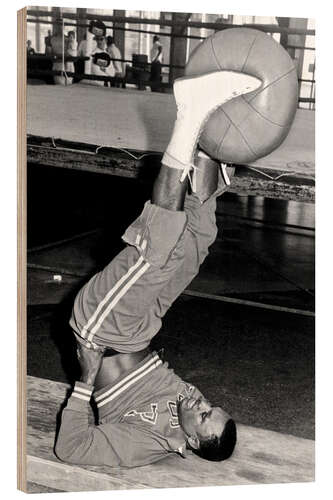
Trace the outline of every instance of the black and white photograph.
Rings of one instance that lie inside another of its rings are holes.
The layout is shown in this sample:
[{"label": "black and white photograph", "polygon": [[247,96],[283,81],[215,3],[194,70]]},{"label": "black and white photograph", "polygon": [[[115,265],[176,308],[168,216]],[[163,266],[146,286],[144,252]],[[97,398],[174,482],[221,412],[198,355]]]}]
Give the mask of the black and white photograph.
[{"label": "black and white photograph", "polygon": [[110,7],[28,6],[18,12],[18,111],[19,115],[18,174],[19,217],[18,330],[18,488],[28,493],[38,493],[214,487],[228,486],[309,483],[315,482],[315,196],[316,24],[315,17],[268,15],[253,8],[250,16],[220,6],[209,13],[203,3],[194,12],[158,10],[125,10],[126,2]]}]

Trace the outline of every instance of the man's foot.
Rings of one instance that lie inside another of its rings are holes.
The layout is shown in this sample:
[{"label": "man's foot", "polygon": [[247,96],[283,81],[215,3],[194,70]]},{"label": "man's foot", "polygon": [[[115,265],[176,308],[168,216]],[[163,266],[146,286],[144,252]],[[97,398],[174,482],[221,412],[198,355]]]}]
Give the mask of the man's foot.
[{"label": "man's foot", "polygon": [[183,180],[192,168],[194,154],[198,140],[206,122],[213,111],[226,102],[240,95],[249,93],[259,88],[262,82],[258,79],[252,76],[242,73],[238,73],[230,71],[218,71],[194,77],[188,77],[177,79],[174,84],[174,93],[178,110],[177,117],[171,139],[163,158],[163,163],[169,167],[184,170],[182,178]]}]

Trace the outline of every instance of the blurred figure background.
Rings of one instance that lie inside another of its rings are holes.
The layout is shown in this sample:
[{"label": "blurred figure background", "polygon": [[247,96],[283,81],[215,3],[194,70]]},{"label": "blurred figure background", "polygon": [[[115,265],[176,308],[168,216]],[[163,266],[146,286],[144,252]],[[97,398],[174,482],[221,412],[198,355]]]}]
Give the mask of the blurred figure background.
[{"label": "blurred figure background", "polygon": [[33,55],[35,54],[35,50],[32,46],[32,44],[31,40],[27,40],[27,55]]},{"label": "blurred figure background", "polygon": [[153,45],[150,53],[151,71],[150,82],[151,91],[156,92],[160,91],[161,87],[162,78],[161,74],[163,59],[163,47],[160,41],[160,37],[158,35],[154,35],[153,40]]},{"label": "blurred figure background", "polygon": [[[119,49],[114,42],[114,38],[111,36],[107,36],[106,38],[106,42],[107,46],[106,49],[111,58],[112,62],[115,72],[115,76],[121,78],[123,75],[123,65],[121,61],[118,59],[122,59],[122,55]],[[113,82],[112,81],[111,86],[120,86],[121,84],[117,82]]]}]

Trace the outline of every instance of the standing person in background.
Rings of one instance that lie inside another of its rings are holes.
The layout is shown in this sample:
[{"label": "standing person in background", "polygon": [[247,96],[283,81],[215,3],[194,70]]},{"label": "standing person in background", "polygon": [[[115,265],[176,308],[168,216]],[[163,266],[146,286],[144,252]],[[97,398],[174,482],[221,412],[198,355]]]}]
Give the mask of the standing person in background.
[{"label": "standing person in background", "polygon": [[32,46],[32,44],[31,40],[27,40],[27,55],[35,55],[35,50]]},{"label": "standing person in background", "polygon": [[[119,60],[122,59],[122,55],[119,49],[115,44],[114,42],[114,38],[111,36],[107,36],[106,39],[107,48],[106,49],[111,58],[115,71],[115,77],[122,78],[123,74],[123,67],[122,62]],[[111,82],[111,87],[120,87],[120,83],[116,82]]]},{"label": "standing person in background", "polygon": [[[75,39],[75,32],[73,31],[69,31],[68,35],[65,39],[65,56],[69,56],[76,57],[77,55],[77,43]],[[66,61],[65,64],[65,71],[68,72],[75,72],[74,62],[72,61]],[[73,83],[73,77],[68,77],[67,80],[67,84],[69,84]]]},{"label": "standing person in background", "polygon": [[[95,49],[91,54],[92,58],[91,70],[91,74],[101,76],[107,76],[111,77],[115,76],[115,70],[109,54],[106,49],[106,41],[105,36],[96,36],[95,39],[97,45]],[[105,82],[101,80],[93,80],[88,83],[100,86],[108,86],[108,82]]]},{"label": "standing person in background", "polygon": [[52,68],[53,71],[61,71],[62,73],[54,76],[54,84],[66,85],[73,83],[73,77],[67,77],[66,71],[74,72],[74,64],[65,60],[67,56],[76,56],[77,46],[75,39],[75,32],[71,31],[66,35],[63,36],[63,20],[59,17],[54,25],[53,35],[50,40],[51,48],[50,56],[56,56]]},{"label": "standing person in background", "polygon": [[68,34],[66,41],[66,51],[67,55],[75,57],[77,56],[77,47],[76,36],[74,31],[69,31]]},{"label": "standing person in background", "polygon": [[150,55],[151,69],[151,75],[150,79],[151,83],[151,91],[156,92],[160,91],[160,85],[162,80],[161,73],[161,66],[163,62],[163,47],[160,42],[160,38],[158,35],[154,35],[153,40],[153,44]]},{"label": "standing person in background", "polygon": [[[50,56],[56,56],[52,66],[52,71],[64,71],[65,68],[62,60],[63,54],[66,50],[66,41],[62,35],[62,20],[63,19],[59,18],[54,25],[53,31],[53,35],[50,40]],[[58,75],[54,75],[54,84],[66,85],[66,79],[63,73]]]},{"label": "standing person in background", "polygon": [[[84,39],[80,41],[79,45],[78,43],[77,54],[78,58],[83,58],[90,57],[92,53],[89,53],[88,46],[87,35],[85,35]],[[90,73],[90,70],[86,72],[86,61],[83,59],[78,59],[75,64],[76,70],[77,75],[82,75],[86,73]],[[93,44],[92,51],[94,51],[96,47],[96,41],[94,40],[93,39],[92,44]],[[81,77],[77,77],[76,81],[78,82],[82,80],[82,78]]]},{"label": "standing person in background", "polygon": [[[77,56],[80,57],[86,57],[91,55],[89,54],[88,53],[88,44],[86,36],[85,37],[80,43],[79,43],[77,51]],[[95,40],[93,41],[94,45],[93,50],[95,50],[96,46],[96,42]]]},{"label": "standing person in background", "polygon": [[45,46],[45,54],[47,55],[51,55],[52,53],[52,45],[51,41],[52,35],[51,30],[48,30],[48,35],[44,38]]}]

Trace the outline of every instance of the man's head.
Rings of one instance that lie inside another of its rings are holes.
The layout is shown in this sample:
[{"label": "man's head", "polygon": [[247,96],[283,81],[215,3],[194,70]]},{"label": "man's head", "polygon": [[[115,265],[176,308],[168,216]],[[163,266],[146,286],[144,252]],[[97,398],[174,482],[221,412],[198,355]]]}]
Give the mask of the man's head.
[{"label": "man's head", "polygon": [[153,39],[153,43],[158,42],[160,39],[161,38],[157,35],[154,35]]},{"label": "man's head", "polygon": [[104,50],[106,46],[105,36],[95,36],[94,38],[97,44],[97,47]]},{"label": "man's head", "polygon": [[71,40],[75,40],[75,31],[69,31],[68,34],[68,38]]},{"label": "man's head", "polygon": [[198,398],[199,399],[188,397],[179,402],[178,409],[179,422],[183,430],[187,437],[187,442],[191,449],[199,456],[208,460],[219,461],[224,460],[230,457],[235,447],[237,436],[235,423],[226,412],[219,407],[214,407],[206,400],[202,397]]},{"label": "man's head", "polygon": [[30,48],[32,44],[31,40],[27,40],[27,47]]},{"label": "man's head", "polygon": [[106,39],[107,46],[109,46],[113,44],[114,42],[114,40],[112,36],[107,36]]}]

